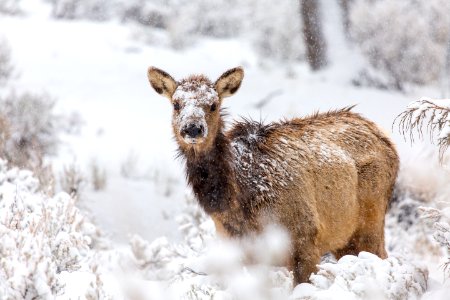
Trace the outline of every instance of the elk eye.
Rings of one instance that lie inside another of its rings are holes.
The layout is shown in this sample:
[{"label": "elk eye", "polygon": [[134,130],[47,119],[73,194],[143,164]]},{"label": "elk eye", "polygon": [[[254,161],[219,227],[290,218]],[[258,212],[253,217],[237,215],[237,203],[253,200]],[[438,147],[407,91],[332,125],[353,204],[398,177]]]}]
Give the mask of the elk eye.
[{"label": "elk eye", "polygon": [[172,105],[174,106],[174,110],[179,111],[180,109],[180,104],[177,102],[176,102]]},{"label": "elk eye", "polygon": [[211,106],[210,110],[212,111],[212,112],[216,110],[217,106],[216,103],[213,103]]}]

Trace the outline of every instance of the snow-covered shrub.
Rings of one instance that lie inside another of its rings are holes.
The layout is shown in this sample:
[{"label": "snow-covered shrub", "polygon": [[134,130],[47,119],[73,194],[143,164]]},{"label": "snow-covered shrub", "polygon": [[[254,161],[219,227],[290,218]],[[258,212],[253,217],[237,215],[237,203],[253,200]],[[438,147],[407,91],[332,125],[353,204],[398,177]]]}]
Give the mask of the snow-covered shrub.
[{"label": "snow-covered shrub", "polygon": [[7,81],[11,76],[13,69],[12,63],[11,60],[11,51],[9,46],[6,40],[0,39],[0,86],[1,86],[7,82]]},{"label": "snow-covered shrub", "polygon": [[[176,49],[183,48],[192,44],[196,37],[200,36],[227,37],[238,36],[243,27],[244,16],[247,11],[246,5],[241,2],[235,0],[231,1],[221,0],[217,1],[199,0],[192,1],[180,0],[167,1],[167,6],[170,13],[166,22],[166,27],[170,40],[170,46]],[[235,8],[239,5],[239,9]]]},{"label": "snow-covered shrub", "polygon": [[155,28],[159,28],[163,29],[167,28],[167,24],[171,14],[172,13],[168,6],[168,1],[157,0],[153,1],[139,0],[133,0],[131,1],[122,1],[118,6],[119,17],[123,22],[133,21],[143,25]]},{"label": "snow-covered shrub", "polygon": [[0,96],[0,125],[1,129],[0,140],[0,157],[5,158],[10,165],[32,170],[40,181],[42,188],[45,188],[51,195],[54,188],[54,178],[52,168],[45,161],[45,156],[53,154],[56,149],[58,141],[57,135],[59,118],[53,113],[54,100],[46,94],[41,95],[29,94],[30,93],[18,94],[13,92],[3,97]]},{"label": "snow-covered shrub", "polygon": [[[448,267],[450,263],[450,216],[447,209],[450,191],[448,187],[449,173],[439,165],[430,168],[432,175],[428,171],[425,176],[415,175],[415,180],[411,180],[400,173],[399,181],[403,186],[404,200],[416,195],[421,201],[413,200],[394,203],[389,215],[396,211],[400,208],[401,203],[410,203],[411,222],[411,227],[403,231],[390,217],[386,221],[386,225],[392,237],[389,241],[395,245],[410,245],[418,255],[430,255],[436,257],[446,256],[445,269],[447,278],[450,274]],[[450,99],[436,100],[428,98],[423,98],[409,104],[406,110],[397,117],[400,132],[414,142],[417,133],[419,138],[423,138],[424,134],[428,133],[432,142],[436,137],[439,147],[439,158],[441,163],[446,161],[446,151],[450,143]],[[442,291],[448,293],[448,288],[442,287]],[[420,173],[420,169],[409,173]],[[430,165],[428,160],[425,164]],[[423,220],[418,222],[419,217]],[[403,243],[398,242],[403,239]]]},{"label": "snow-covered shrub", "polygon": [[433,232],[429,224],[425,223],[420,219],[419,208],[424,205],[432,205],[435,199],[417,199],[413,193],[416,190],[411,190],[399,183],[400,187],[398,187],[397,196],[391,203],[385,221],[385,226],[387,234],[386,239],[386,248],[388,252],[403,253],[415,257],[422,257],[426,255],[433,255],[437,257],[442,255],[441,251],[434,241],[432,236]]},{"label": "snow-covered shrub", "polygon": [[286,0],[278,1],[228,1],[224,0],[218,1],[198,0],[196,1],[188,1],[187,5],[173,6],[175,12],[168,22],[168,29],[174,46],[184,46],[191,42],[193,36],[199,35],[217,37],[234,37],[241,36],[247,38],[259,54],[265,58],[273,58],[279,61],[292,61],[302,58],[304,54],[303,42],[301,38],[301,21],[299,15],[299,3]]},{"label": "snow-covered shrub", "polygon": [[442,210],[434,208],[428,207],[421,207],[419,208],[421,215],[421,217],[426,220],[431,220],[433,223],[433,231],[434,229],[433,237],[435,240],[446,252],[447,257],[444,263],[444,271],[447,277],[450,277],[450,210],[448,207]]},{"label": "snow-covered shrub", "polygon": [[385,221],[386,243],[387,252],[403,253],[416,259],[422,259],[432,257],[438,258],[443,255],[442,249],[436,244],[433,238],[432,222],[426,222],[421,218],[420,207],[424,206],[438,208],[443,208],[442,202],[447,200],[450,195],[450,191],[448,183],[450,179],[450,174],[439,164],[438,155],[434,149],[428,149],[424,151],[419,156],[415,156],[409,160],[403,160],[398,176],[395,189],[394,194],[389,206]]},{"label": "snow-covered shrub", "polygon": [[52,299],[63,292],[63,283],[58,280],[59,272],[76,270],[80,267],[81,259],[89,252],[90,234],[96,229],[93,225],[87,222],[74,205],[74,201],[68,194],[59,194],[53,197],[48,197],[38,191],[38,180],[32,177],[31,172],[20,170],[16,168],[9,169],[5,161],[0,161],[0,296],[5,299]]},{"label": "snow-covered shrub", "polygon": [[319,271],[311,277],[312,284],[301,284],[292,292],[292,274],[286,268],[272,266],[287,244],[282,231],[272,228],[256,239],[245,239],[238,242],[228,241],[218,241],[214,239],[214,226],[210,219],[203,214],[195,203],[189,200],[184,212],[178,219],[185,240],[181,243],[172,243],[164,237],[148,242],[136,236],[130,241],[134,259],[144,279],[160,283],[152,286],[152,293],[166,299],[209,299],[214,298],[231,299],[365,299],[371,296],[375,299],[408,299],[419,298],[425,291],[427,287],[428,272],[426,268],[410,261],[405,256],[395,255],[383,260],[372,254],[363,252],[356,256],[345,256],[337,262],[323,261],[319,266]]},{"label": "snow-covered shrub", "polygon": [[[304,49],[301,34],[301,21],[299,15],[299,2],[284,0],[275,2],[267,0],[253,0],[249,1],[225,0],[212,1],[206,0],[155,0],[151,1],[135,0],[133,1],[125,1],[120,4],[119,14],[123,20],[133,20],[144,25],[167,30],[170,47],[181,48],[191,45],[197,36],[205,36],[223,38],[236,37],[240,36],[246,38],[264,58],[270,57],[280,61],[292,61],[304,57]],[[152,33],[147,30],[147,35]]]},{"label": "snow-covered shrub", "polygon": [[170,299],[201,299],[206,296],[220,295],[237,299],[280,299],[287,298],[292,288],[292,275],[286,268],[270,266],[270,259],[278,253],[278,247],[273,242],[279,241],[274,231],[255,240],[256,244],[251,248],[258,250],[260,256],[252,256],[252,263],[244,263],[248,258],[248,254],[242,246],[231,242],[215,242],[197,252],[186,244],[172,244],[164,237],[149,243],[137,237],[132,238],[131,244],[135,258],[147,280],[154,280],[168,283],[170,293],[177,296]]},{"label": "snow-covered shrub", "polygon": [[66,286],[61,292],[61,298],[114,299],[301,299],[328,299],[332,298],[353,299],[364,299],[368,296],[392,299],[418,298],[426,290],[427,278],[427,270],[398,255],[383,260],[371,254],[362,253],[358,256],[346,256],[336,263],[325,260],[319,265],[319,272],[311,277],[313,284],[302,284],[292,292],[293,275],[286,268],[273,266],[283,255],[288,241],[285,234],[274,226],[258,237],[236,241],[221,241],[216,239],[214,225],[211,219],[204,214],[190,195],[182,214],[177,218],[184,241],[174,243],[163,237],[148,242],[138,236],[132,237],[129,248],[120,247],[105,249],[92,249],[80,264],[80,270],[69,273],[64,271],[56,276]]},{"label": "snow-covered shrub", "polygon": [[137,236],[133,237],[130,243],[134,258],[140,271],[147,280],[161,282],[160,288],[167,290],[166,299],[209,299],[214,296],[238,299],[286,299],[292,288],[292,275],[286,268],[272,267],[271,263],[277,262],[284,256],[287,244],[287,237],[280,229],[273,228],[265,232],[262,236],[249,240],[244,239],[238,242],[228,241],[216,241],[214,231],[214,225],[211,219],[206,216],[190,196],[184,212],[177,219],[185,240],[181,243],[171,243],[164,237],[148,242]]},{"label": "snow-covered shrub", "polygon": [[187,245],[193,249],[198,251],[202,249],[206,243],[215,237],[215,227],[212,221],[203,211],[198,205],[198,204],[193,196],[190,195],[186,197],[186,205],[183,211],[176,218],[176,220],[179,225],[179,229],[183,236],[184,240]]},{"label": "snow-covered shrub", "polygon": [[52,17],[59,19],[87,19],[97,21],[102,21],[107,20],[111,18],[114,5],[110,1],[104,0],[46,0],[52,4]]},{"label": "snow-covered shrub", "polygon": [[21,12],[20,5],[20,0],[0,0],[0,14],[8,14],[13,15],[17,14]]},{"label": "snow-covered shrub", "polygon": [[8,139],[4,142],[5,148],[2,154],[12,165],[34,169],[36,166],[40,166],[44,155],[53,154],[55,150],[58,141],[57,134],[57,127],[58,117],[54,114],[53,109],[55,102],[52,98],[45,94],[41,95],[31,94],[27,93],[23,94],[18,94],[14,92],[0,99],[0,105],[1,109],[0,114],[6,125],[5,131],[8,133]]},{"label": "snow-covered shrub", "polygon": [[[183,15],[187,15],[186,18],[192,18],[190,29],[192,33],[194,33],[206,36],[219,37],[229,37],[236,36],[242,27],[245,10],[241,10],[245,4],[238,0],[221,0],[217,1],[199,0],[194,1],[186,1],[183,6],[175,3],[171,4],[176,7],[178,19]],[[175,18],[172,22],[176,20]]]},{"label": "snow-covered shrub", "polygon": [[188,0],[156,0],[150,1],[138,0],[121,2],[120,8],[123,20],[133,20],[145,25],[157,28],[162,28],[172,30],[176,30],[180,26],[184,27],[185,34],[193,34],[217,37],[228,37],[236,35],[242,27],[244,16],[239,8],[246,5],[240,1],[234,0],[229,1],[223,0],[214,1],[202,0],[186,1]]},{"label": "snow-covered shrub", "polygon": [[417,84],[425,84],[437,80],[445,66],[446,53],[450,37],[450,2],[446,0],[417,1],[413,0],[358,0],[351,6],[350,17],[352,38],[359,46],[362,52],[373,66],[388,75],[397,88],[401,89],[404,83],[409,82]]},{"label": "snow-covered shrub", "polygon": [[303,58],[305,51],[303,41],[301,37],[301,20],[299,15],[300,9],[299,5],[301,1],[291,1],[287,0],[277,1],[263,0],[265,1],[255,1],[254,5],[249,9],[250,15],[247,20],[248,31],[253,45],[257,52],[263,57],[268,57],[273,58],[279,61],[294,61]]},{"label": "snow-covered shrub", "polygon": [[319,265],[319,271],[310,278],[312,284],[306,283],[298,285],[293,292],[292,299],[333,299],[337,298],[342,299],[418,299],[427,289],[428,272],[425,267],[414,265],[406,259],[400,256],[391,256],[384,260],[373,254],[366,252],[361,252],[358,256],[348,255],[343,257],[336,263],[324,263]]},{"label": "snow-covered shrub", "polygon": [[183,211],[177,218],[180,230],[183,235],[183,244],[172,244],[164,237],[159,238],[150,243],[144,240],[138,236],[134,236],[130,241],[132,251],[138,263],[145,273],[148,279],[157,280],[168,280],[181,273],[184,267],[183,261],[197,257],[204,253],[207,247],[207,243],[211,241],[215,235],[215,228],[211,219],[206,216],[192,197],[187,197],[186,205]]}]

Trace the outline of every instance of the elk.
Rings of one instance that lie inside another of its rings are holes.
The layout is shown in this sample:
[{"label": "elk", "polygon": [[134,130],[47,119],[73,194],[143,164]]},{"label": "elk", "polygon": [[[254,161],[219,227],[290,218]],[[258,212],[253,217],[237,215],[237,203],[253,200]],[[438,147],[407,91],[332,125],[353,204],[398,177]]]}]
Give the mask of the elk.
[{"label": "elk", "polygon": [[382,258],[387,258],[384,243],[384,219],[398,171],[399,160],[394,144],[374,123],[351,111],[351,107],[268,124],[244,119],[236,122],[225,132],[222,106],[223,99],[234,94],[240,87],[244,74],[243,69],[239,67],[228,70],[213,83],[205,75],[192,75],[180,81],[174,80],[168,73],[152,66],[148,70],[148,78],[153,89],[170,100],[173,107],[172,125],[181,156],[185,159],[187,179],[200,205],[213,220],[218,233],[233,238],[238,238],[258,234],[269,224],[276,224],[285,228],[292,242],[286,266],[293,271],[295,283],[307,282],[323,254],[331,251],[338,259],[347,253],[356,255],[361,251],[368,251]]}]

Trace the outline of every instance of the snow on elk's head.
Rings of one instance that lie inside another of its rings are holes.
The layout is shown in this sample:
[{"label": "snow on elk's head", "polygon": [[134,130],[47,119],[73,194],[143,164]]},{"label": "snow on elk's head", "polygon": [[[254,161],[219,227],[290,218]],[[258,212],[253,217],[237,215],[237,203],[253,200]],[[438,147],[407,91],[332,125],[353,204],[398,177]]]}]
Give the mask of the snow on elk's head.
[{"label": "snow on elk's head", "polygon": [[197,151],[211,146],[218,131],[221,122],[220,109],[223,98],[230,96],[236,92],[240,86],[244,74],[243,69],[239,67],[228,70],[224,73],[213,83],[206,77],[202,75],[192,75],[178,82],[173,79],[169,74],[155,67],[148,68],[148,78],[152,87],[158,93],[168,98],[171,102],[173,106],[173,115],[172,124],[176,138],[181,147],[186,148],[193,148]]}]

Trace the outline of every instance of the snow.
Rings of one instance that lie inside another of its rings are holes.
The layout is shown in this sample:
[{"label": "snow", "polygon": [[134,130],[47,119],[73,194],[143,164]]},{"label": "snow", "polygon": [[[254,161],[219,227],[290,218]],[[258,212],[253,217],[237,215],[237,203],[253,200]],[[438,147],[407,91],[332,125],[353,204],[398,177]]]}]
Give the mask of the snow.
[{"label": "snow", "polygon": [[191,83],[188,79],[187,81],[179,85],[175,91],[173,98],[182,102],[182,104],[185,104],[193,102],[197,103],[199,105],[210,105],[217,101],[218,101],[218,95],[214,88],[204,83],[200,84],[196,84],[195,81]]},{"label": "snow", "polygon": [[311,277],[311,284],[300,284],[294,290],[292,297],[294,299],[306,299],[310,297],[313,299],[333,299],[338,297],[344,299],[417,299],[424,293],[427,287],[428,272],[426,267],[415,265],[409,262],[402,257],[391,256],[384,260],[368,252],[362,252],[357,256],[348,255],[343,257],[336,263],[324,263],[319,266],[319,271]]},{"label": "snow", "polygon": [[323,163],[334,164],[339,164],[350,163],[354,161],[352,160],[347,152],[336,145],[332,144],[328,144],[322,143],[324,144],[320,144],[320,148],[318,152],[319,154],[319,161]]},{"label": "snow", "polygon": [[[21,298],[39,295],[44,298],[180,299],[295,299],[303,297],[355,299],[367,292],[394,298],[418,297],[425,292],[423,299],[445,299],[450,288],[443,280],[444,272],[438,267],[448,258],[433,236],[444,245],[448,240],[448,221],[440,220],[435,227],[417,222],[405,230],[395,207],[386,221],[387,248],[391,255],[387,260],[381,260],[366,253],[343,258],[338,262],[323,262],[312,283],[292,287],[292,275],[285,268],[268,266],[282,256],[286,242],[281,231],[270,229],[260,240],[247,242],[244,246],[217,240],[213,223],[195,204],[185,184],[182,162],[174,159],[176,146],[173,140],[170,121],[173,108],[151,90],[145,75],[148,66],[157,65],[176,78],[183,78],[192,73],[203,73],[213,80],[231,67],[243,64],[246,74],[240,91],[223,102],[232,118],[243,115],[268,122],[359,103],[354,110],[390,130],[394,119],[411,101],[425,94],[433,99],[441,97],[435,86],[411,88],[404,93],[351,86],[350,79],[361,63],[361,58],[345,47],[343,32],[336,33],[332,23],[339,17],[337,4],[330,5],[325,34],[331,38],[330,47],[341,49],[332,55],[330,68],[313,74],[305,63],[274,64],[254,52],[246,38],[222,39],[203,38],[192,46],[178,51],[158,44],[159,31],[151,45],[142,42],[141,32],[131,25],[115,22],[66,21],[49,19],[49,5],[39,0],[29,0],[23,16],[0,16],[0,34],[10,43],[14,64],[20,75],[10,85],[16,90],[46,91],[55,97],[57,113],[67,115],[75,111],[81,116],[83,124],[77,135],[64,134],[57,156],[51,158],[56,174],[67,164],[75,161],[87,175],[93,159],[107,172],[107,187],[101,191],[94,191],[88,182],[77,203],[65,193],[50,198],[37,191],[37,183],[29,171],[7,168],[3,162],[0,167],[0,253],[0,295]],[[400,181],[419,187],[429,188],[429,193],[420,194],[430,206],[448,195],[448,175],[440,166],[430,163],[436,157],[423,155],[423,145],[410,146],[397,131],[392,134],[404,162]],[[346,154],[334,149],[316,149],[327,160],[332,156],[345,160]],[[276,162],[260,162],[269,172],[286,170]],[[253,178],[260,193],[272,189],[260,178]],[[275,91],[281,91],[261,108],[254,105]],[[234,151],[241,153],[248,151],[243,143],[235,143]],[[181,98],[191,99],[192,95],[179,91]],[[247,263],[245,257],[256,257],[254,263]],[[214,99],[214,93],[208,91],[206,99]],[[279,143],[290,144],[290,140],[283,138]],[[413,206],[418,203],[412,201],[403,203]],[[258,135],[249,135],[249,139],[256,140]]]}]

